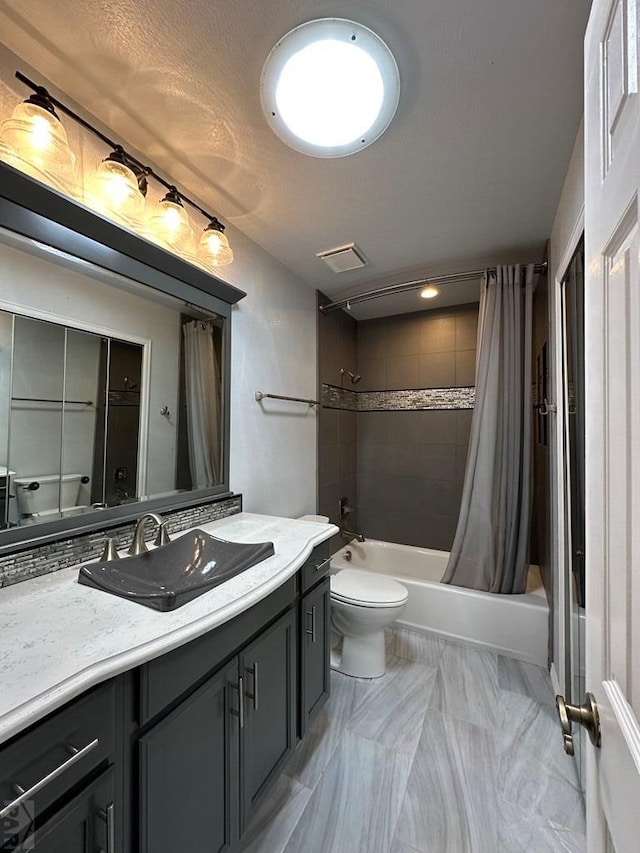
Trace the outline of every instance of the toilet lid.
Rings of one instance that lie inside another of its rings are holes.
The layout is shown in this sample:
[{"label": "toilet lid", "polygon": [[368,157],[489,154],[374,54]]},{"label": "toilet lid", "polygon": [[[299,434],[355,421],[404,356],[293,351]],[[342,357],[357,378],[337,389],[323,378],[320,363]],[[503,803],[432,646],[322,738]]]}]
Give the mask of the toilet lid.
[{"label": "toilet lid", "polygon": [[380,607],[401,604],[407,600],[408,592],[404,586],[390,578],[369,572],[352,569],[344,569],[331,577],[331,596],[347,603],[359,604],[372,607]]}]

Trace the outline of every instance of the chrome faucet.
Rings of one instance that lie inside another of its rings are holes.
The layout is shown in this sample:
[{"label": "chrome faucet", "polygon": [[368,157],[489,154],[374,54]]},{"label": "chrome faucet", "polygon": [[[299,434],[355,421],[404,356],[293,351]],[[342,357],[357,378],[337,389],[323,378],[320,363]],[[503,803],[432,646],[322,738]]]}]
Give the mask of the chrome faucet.
[{"label": "chrome faucet", "polygon": [[131,556],[136,556],[144,553],[148,551],[144,537],[145,528],[148,521],[154,521],[158,526],[158,532],[153,544],[158,547],[167,544],[170,540],[166,527],[167,522],[159,515],[154,513],[146,513],[139,518],[136,524],[133,540],[131,545],[127,553]]}]

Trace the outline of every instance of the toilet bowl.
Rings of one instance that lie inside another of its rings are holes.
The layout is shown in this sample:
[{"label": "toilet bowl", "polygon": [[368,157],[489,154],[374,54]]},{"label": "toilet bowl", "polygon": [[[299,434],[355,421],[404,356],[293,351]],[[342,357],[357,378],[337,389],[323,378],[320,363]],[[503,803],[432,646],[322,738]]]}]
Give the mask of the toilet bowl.
[{"label": "toilet bowl", "polygon": [[407,603],[408,591],[404,586],[391,578],[353,569],[343,569],[331,577],[331,614],[332,636],[331,667],[337,671],[354,677],[367,678],[376,678],[385,674],[386,666],[385,629],[400,616]]}]

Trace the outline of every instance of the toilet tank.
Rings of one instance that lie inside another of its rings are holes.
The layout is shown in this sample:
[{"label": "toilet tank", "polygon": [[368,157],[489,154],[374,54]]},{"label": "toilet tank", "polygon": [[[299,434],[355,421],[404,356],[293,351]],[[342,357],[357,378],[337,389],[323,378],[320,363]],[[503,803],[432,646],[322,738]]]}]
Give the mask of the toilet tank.
[{"label": "toilet tank", "polygon": [[77,502],[82,476],[81,474],[65,474],[61,476],[57,475],[49,475],[14,478],[14,485],[21,515],[31,515],[57,511],[59,507],[68,508],[75,506]]}]

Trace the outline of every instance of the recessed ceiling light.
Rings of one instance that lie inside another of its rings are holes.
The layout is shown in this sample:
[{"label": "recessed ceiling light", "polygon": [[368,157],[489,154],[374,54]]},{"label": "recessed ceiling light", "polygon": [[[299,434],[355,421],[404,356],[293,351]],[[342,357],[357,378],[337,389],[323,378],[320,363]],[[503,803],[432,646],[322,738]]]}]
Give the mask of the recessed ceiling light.
[{"label": "recessed ceiling light", "polygon": [[374,142],[389,125],[397,108],[400,84],[397,64],[387,45],[370,29],[349,20],[326,18],[305,23],[285,35],[272,50],[264,65],[261,81],[261,99],[265,115],[274,132],[291,147],[303,153],[319,157],[340,157],[359,151]]},{"label": "recessed ceiling light", "polygon": [[437,296],[439,292],[438,289],[432,286],[429,286],[421,291],[420,296],[426,299],[433,298]]}]

